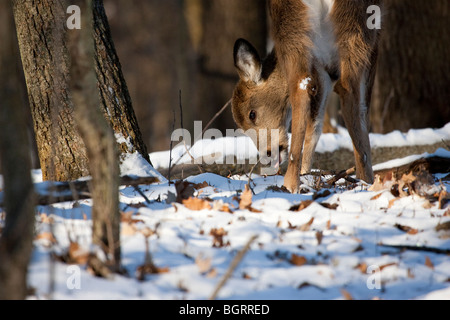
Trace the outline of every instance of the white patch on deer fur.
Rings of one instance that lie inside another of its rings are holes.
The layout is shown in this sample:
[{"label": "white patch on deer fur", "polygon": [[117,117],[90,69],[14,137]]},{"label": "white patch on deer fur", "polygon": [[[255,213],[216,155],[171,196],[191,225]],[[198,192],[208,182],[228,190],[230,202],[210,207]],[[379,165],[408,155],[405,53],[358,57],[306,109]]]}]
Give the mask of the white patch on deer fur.
[{"label": "white patch on deer fur", "polygon": [[333,24],[330,17],[334,4],[335,0],[301,0],[308,8],[308,16],[311,28],[311,39],[314,44],[313,49],[313,54],[320,64],[324,65],[331,66],[337,62],[336,58],[338,54]]},{"label": "white patch on deer fur", "polygon": [[307,87],[309,83],[311,80],[311,78],[307,77],[309,78],[306,78],[301,81],[299,86],[301,90],[307,90]]}]

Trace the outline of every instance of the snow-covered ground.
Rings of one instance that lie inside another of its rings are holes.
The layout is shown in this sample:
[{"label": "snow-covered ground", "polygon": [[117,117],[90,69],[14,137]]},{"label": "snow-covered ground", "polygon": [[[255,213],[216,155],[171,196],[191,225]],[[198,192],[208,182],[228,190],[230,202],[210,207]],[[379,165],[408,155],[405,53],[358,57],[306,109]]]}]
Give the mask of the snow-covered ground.
[{"label": "snow-covered ground", "polygon": [[[258,155],[258,152],[251,139],[246,136],[239,136],[234,133],[224,137],[216,134],[215,139],[201,139],[197,141],[192,141],[191,135],[182,136],[186,139],[186,144],[181,141],[176,141],[172,150],[155,152],[150,155],[152,163],[156,168],[167,168],[169,165],[170,153],[172,157],[172,165],[191,162],[194,159],[204,160],[205,162],[219,160],[225,163],[227,158],[247,159],[255,161]],[[394,131],[388,134],[370,134],[370,140],[372,148],[385,147],[400,147],[409,146],[430,145],[450,140],[450,122],[442,128],[436,129],[412,129],[405,133],[398,131]],[[327,152],[331,152],[341,149],[353,150],[351,139],[347,130],[342,127],[338,127],[338,134],[322,134],[317,145],[316,152],[322,153]],[[193,147],[188,147],[189,153],[186,152],[186,145]],[[215,135],[213,130],[211,136]]]},{"label": "snow-covered ground", "polygon": [[[317,193],[312,189],[316,184],[316,176],[302,176],[302,182],[312,191],[304,194],[287,194],[279,190],[283,183],[283,176],[264,177],[253,174],[250,184],[252,191],[246,188],[250,178],[246,176],[223,177],[210,173],[190,177],[186,179],[196,190],[191,199],[183,203],[174,202],[177,192],[175,186],[165,181],[158,184],[139,186],[149,202],[132,187],[123,187],[120,191],[121,210],[124,217],[121,228],[122,263],[129,276],[115,275],[113,279],[93,277],[84,264],[70,265],[51,260],[50,253],[62,254],[67,251],[71,241],[77,243],[83,251],[91,248],[91,200],[38,207],[35,246],[29,270],[29,283],[36,291],[29,299],[209,299],[234,260],[254,236],[249,249],[217,295],[218,299],[268,300],[317,299],[450,299],[450,231],[436,231],[436,227],[450,220],[450,203],[439,209],[439,201],[430,201],[406,188],[403,195],[397,195],[379,186],[373,187],[360,183],[350,187],[340,183]],[[439,141],[450,138],[450,124],[441,130],[413,131],[405,135],[394,133],[386,136],[372,135],[372,144],[404,140],[406,144],[412,143],[410,139],[422,139],[425,134]],[[434,182],[427,186],[430,194],[444,194],[450,187],[448,172],[434,175]],[[151,173],[139,159],[129,158],[121,168],[132,174]],[[159,268],[160,273],[143,275],[138,271],[145,261],[146,242],[155,265]],[[345,134],[324,135],[318,147],[325,149],[334,148],[337,141],[347,141]],[[167,154],[159,153],[150,155],[156,167],[161,166]],[[234,149],[234,154],[246,154],[240,147],[244,144],[224,138]],[[450,158],[450,152],[440,148],[438,155]],[[34,171],[35,180],[40,181],[39,171]],[[211,141],[208,148],[209,154],[214,151]],[[172,156],[181,155],[183,151],[175,151]],[[401,163],[401,159],[389,165]]]}]

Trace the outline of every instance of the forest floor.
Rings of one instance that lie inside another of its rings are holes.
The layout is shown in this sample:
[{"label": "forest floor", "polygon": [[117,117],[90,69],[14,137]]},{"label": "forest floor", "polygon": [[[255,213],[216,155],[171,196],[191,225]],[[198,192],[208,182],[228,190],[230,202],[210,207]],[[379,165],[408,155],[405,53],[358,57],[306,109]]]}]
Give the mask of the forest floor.
[{"label": "forest floor", "polygon": [[[33,254],[29,269],[30,299],[180,299],[201,300],[210,298],[252,300],[331,299],[450,299],[450,178],[449,171],[450,151],[440,148],[434,152],[399,158],[374,167],[381,176],[372,186],[354,179],[351,172],[335,179],[337,172],[319,171],[302,177],[302,194],[291,194],[283,191],[283,175],[269,176],[236,173],[220,174],[210,172],[188,175],[172,184],[163,178],[161,183],[120,188],[122,264],[127,273],[108,279],[95,276],[86,264],[87,253],[91,250],[91,199],[38,206]],[[142,162],[132,160],[124,165],[128,174],[149,172]],[[450,126],[427,133],[436,135],[432,144],[450,140]],[[157,170],[163,171],[162,162],[167,153],[156,153],[150,156]],[[445,166],[429,166],[428,159],[441,159]],[[415,161],[420,164],[408,171],[398,171]],[[323,141],[341,139],[339,135],[326,136]],[[34,179],[39,186],[40,171],[34,171]],[[172,157],[183,152],[173,149]]]}]

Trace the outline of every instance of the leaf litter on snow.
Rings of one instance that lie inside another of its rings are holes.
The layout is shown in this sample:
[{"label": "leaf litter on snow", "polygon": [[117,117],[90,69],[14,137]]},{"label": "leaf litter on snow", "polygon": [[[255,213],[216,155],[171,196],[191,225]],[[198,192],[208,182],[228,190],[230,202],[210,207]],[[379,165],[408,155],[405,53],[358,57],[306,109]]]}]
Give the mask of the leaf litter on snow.
[{"label": "leaf litter on snow", "polygon": [[[210,173],[200,174],[170,185],[166,183],[158,185],[160,192],[165,188],[165,202],[156,201],[131,208],[123,204],[122,231],[128,229],[122,236],[122,261],[130,276],[135,274],[140,281],[139,294],[127,288],[134,287],[133,277],[117,276],[113,282],[94,279],[86,272],[82,273],[83,280],[92,282],[103,297],[108,298],[112,292],[128,292],[121,298],[192,299],[205,299],[210,295],[219,280],[226,272],[234,257],[254,235],[258,236],[220,293],[218,298],[235,299],[370,299],[374,298],[395,299],[407,299],[420,297],[432,292],[450,287],[450,261],[446,253],[450,248],[448,182],[438,180],[438,176],[424,170],[396,177],[395,174],[380,176],[371,187],[345,173],[306,175],[301,177],[303,193],[292,195],[282,190],[283,176],[253,176],[250,186],[248,176],[223,177]],[[46,228],[39,228],[35,243],[41,249],[43,241],[62,244],[71,231],[71,208],[46,217],[54,226],[52,233]],[[39,277],[46,277],[39,258],[31,263],[30,279],[38,294],[46,290]],[[83,299],[88,296],[89,286],[83,291],[70,293],[70,297]],[[56,298],[68,298],[67,290],[56,290]],[[381,286],[374,289],[367,284],[372,280]],[[77,253],[72,244],[71,254]],[[89,213],[89,205],[83,208]],[[332,179],[340,174],[342,178]]]}]

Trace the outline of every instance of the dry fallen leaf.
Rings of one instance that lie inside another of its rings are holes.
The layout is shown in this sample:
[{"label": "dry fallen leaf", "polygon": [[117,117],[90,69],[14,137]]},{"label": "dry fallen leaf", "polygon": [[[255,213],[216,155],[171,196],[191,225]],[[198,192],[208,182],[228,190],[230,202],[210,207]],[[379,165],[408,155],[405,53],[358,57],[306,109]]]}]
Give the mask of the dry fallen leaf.
[{"label": "dry fallen leaf", "polygon": [[307,259],[303,256],[295,255],[297,254],[292,254],[290,259],[290,263],[297,266],[301,266],[307,263]]},{"label": "dry fallen leaf", "polygon": [[444,189],[442,190],[441,190],[438,197],[438,201],[439,205],[438,209],[443,209],[446,202],[450,200],[450,194]]},{"label": "dry fallen leaf", "polygon": [[313,216],[308,222],[298,227],[299,230],[302,231],[309,231],[312,224],[314,220]]},{"label": "dry fallen leaf", "polygon": [[389,263],[379,266],[379,269],[380,271],[387,267],[394,266],[398,266],[398,263],[394,262],[390,262],[392,263]]},{"label": "dry fallen leaf", "polygon": [[339,205],[336,203],[332,204],[328,203],[319,203],[322,207],[332,210],[336,210]]},{"label": "dry fallen leaf", "polygon": [[393,204],[394,206],[395,201],[399,200],[399,198],[394,198],[390,200],[389,199],[388,207],[389,209],[392,208]]},{"label": "dry fallen leaf", "polygon": [[305,209],[313,203],[315,201],[309,200],[304,200],[306,201],[302,201],[300,204],[292,206],[289,210],[291,211],[295,211],[296,212],[301,211]]},{"label": "dry fallen leaf", "polygon": [[204,181],[201,183],[193,184],[193,187],[198,190],[210,186],[206,181]]},{"label": "dry fallen leaf", "polygon": [[251,212],[256,213],[261,213],[264,211],[257,209],[256,209],[250,206],[251,207],[246,208]]},{"label": "dry fallen leaf", "polygon": [[195,260],[195,262],[201,274],[207,273],[211,268],[211,263],[212,259],[209,257],[203,257],[203,255],[199,254]]},{"label": "dry fallen leaf", "polygon": [[204,210],[211,210],[212,208],[211,204],[206,200],[194,197],[189,197],[191,198],[182,201],[182,204],[187,208],[191,210],[197,211]]},{"label": "dry fallen leaf", "polygon": [[121,211],[120,213],[121,217],[120,218],[121,222],[129,222],[127,223],[131,222],[133,213],[133,211],[129,211],[125,212]]},{"label": "dry fallen leaf", "polygon": [[130,223],[122,223],[121,226],[120,232],[121,236],[131,236],[135,234],[136,234],[137,230],[135,225]]},{"label": "dry fallen leaf", "polygon": [[427,266],[429,268],[434,270],[434,266],[431,260],[427,255],[425,258],[425,266]]},{"label": "dry fallen leaf", "polygon": [[321,231],[317,231],[315,235],[316,235],[316,238],[318,242],[318,245],[320,245],[322,241],[323,237],[323,232]]},{"label": "dry fallen leaf", "polygon": [[414,182],[417,178],[413,173],[412,171],[407,174],[403,174],[402,178],[400,180],[404,182],[406,184]]},{"label": "dry fallen leaf", "polygon": [[53,244],[57,242],[55,238],[51,232],[43,232],[39,234],[35,237],[35,240],[45,240],[49,242],[49,244]]},{"label": "dry fallen leaf", "polygon": [[248,209],[251,206],[252,202],[252,193],[250,189],[249,188],[249,184],[245,185],[245,189],[242,193],[240,197],[239,205],[239,209],[244,210],[244,209]]},{"label": "dry fallen leaf", "polygon": [[421,206],[425,209],[430,209],[434,206],[433,205],[430,201],[426,199],[423,205]]},{"label": "dry fallen leaf", "polygon": [[216,269],[217,268],[212,268],[211,270],[206,273],[206,277],[209,278],[214,278],[216,277],[218,273]]},{"label": "dry fallen leaf", "polygon": [[346,290],[342,288],[341,291],[340,289],[342,295],[345,300],[353,300],[353,298],[351,294]]},{"label": "dry fallen leaf", "polygon": [[214,236],[213,237],[213,247],[223,247],[224,245],[224,241],[223,237],[227,235],[228,233],[222,228],[214,228],[210,230],[210,235]]},{"label": "dry fallen leaf", "polygon": [[370,198],[372,199],[369,200],[375,200],[379,198],[380,198],[380,196],[384,193],[382,192],[381,192],[376,195]]},{"label": "dry fallen leaf", "polygon": [[360,263],[354,268],[356,269],[358,269],[362,272],[360,273],[366,274],[367,272],[367,267],[368,269],[367,263],[363,262],[361,263]]},{"label": "dry fallen leaf", "polygon": [[248,183],[246,186],[245,184],[245,189],[241,194],[239,201],[239,209],[244,210],[248,210],[251,212],[257,213],[261,213],[263,211],[254,208],[251,206],[252,202],[252,192],[250,189]]},{"label": "dry fallen leaf", "polygon": [[393,179],[392,178],[392,172],[390,172],[383,177],[383,179],[380,175],[376,175],[375,178],[375,180],[371,187],[369,187],[368,191],[379,191],[383,190],[390,189],[394,183]]},{"label": "dry fallen leaf", "polygon": [[49,217],[46,213],[42,213],[41,215],[40,213],[41,222],[44,223],[48,224],[52,224],[54,221],[53,217]]},{"label": "dry fallen leaf", "polygon": [[435,228],[436,231],[440,231],[442,230],[446,231],[450,231],[450,221],[448,221],[444,223],[439,223]]},{"label": "dry fallen leaf", "polygon": [[244,272],[243,271],[242,278],[248,280],[252,280],[253,279],[248,273]]},{"label": "dry fallen leaf", "polygon": [[137,267],[136,271],[137,279],[141,281],[145,280],[145,275],[148,274],[156,274],[167,273],[171,270],[170,269],[169,267],[161,267],[163,268],[158,267],[152,263],[147,263]]},{"label": "dry fallen leaf", "polygon": [[77,242],[71,242],[69,246],[68,253],[67,251],[68,261],[66,262],[73,264],[85,264],[87,261],[89,256],[89,252],[81,247]]},{"label": "dry fallen leaf", "polygon": [[212,209],[218,211],[230,213],[234,213],[233,212],[230,208],[229,204],[227,203],[223,203],[223,201],[221,200],[215,200],[212,205]]},{"label": "dry fallen leaf", "polygon": [[155,231],[150,228],[146,226],[140,230],[141,234],[144,235],[145,238],[147,238],[153,235],[154,233],[155,235]]},{"label": "dry fallen leaf", "polygon": [[420,231],[419,230],[411,227],[398,224],[395,224],[395,227],[400,230],[412,235],[416,234]]}]

